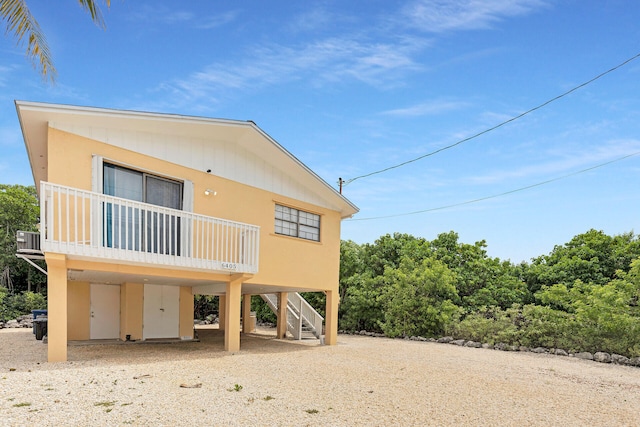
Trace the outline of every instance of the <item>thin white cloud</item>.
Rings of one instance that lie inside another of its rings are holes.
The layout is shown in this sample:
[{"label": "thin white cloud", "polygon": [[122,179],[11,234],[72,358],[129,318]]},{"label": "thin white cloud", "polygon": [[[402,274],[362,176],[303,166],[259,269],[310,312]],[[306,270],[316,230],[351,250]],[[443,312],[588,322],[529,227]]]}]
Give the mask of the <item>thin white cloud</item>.
[{"label": "thin white cloud", "polygon": [[542,0],[416,0],[403,8],[400,14],[404,24],[422,31],[433,33],[438,33],[450,31],[485,29],[489,28],[494,24],[506,18],[527,14],[545,5]]},{"label": "thin white cloud", "polygon": [[184,10],[176,10],[168,7],[148,6],[142,6],[140,9],[130,14],[129,18],[136,21],[142,21],[146,24],[153,23],[159,23],[167,25],[175,25],[186,24],[193,25],[194,28],[203,29],[209,29],[216,28],[235,21],[239,14],[238,10],[229,11],[219,14],[200,16],[193,12]]},{"label": "thin white cloud", "polygon": [[[355,34],[339,34],[334,37],[317,38],[304,44],[263,44],[243,53],[240,61],[236,58],[212,64],[183,77],[162,83],[156,90],[168,92],[174,98],[193,105],[206,99],[207,106],[240,91],[298,81],[317,87],[328,83],[335,84],[359,82],[384,90],[404,85],[409,74],[426,69],[419,57],[434,41],[422,36],[411,35],[404,31],[398,31],[398,25],[389,27],[388,22],[401,23],[402,28],[415,27],[432,33],[485,27],[499,20],[527,13],[543,4],[541,0],[415,0],[395,13],[392,18],[381,17]],[[288,31],[308,32],[320,34],[327,29],[335,29],[335,22],[347,22],[355,17],[335,15],[319,6],[291,20]],[[200,18],[168,10],[155,10],[156,19],[172,20],[189,19],[195,22]],[[428,104],[387,112],[391,116],[431,114]],[[238,11],[215,17],[207,23],[212,27],[237,20]],[[449,103],[443,107],[451,109],[459,107]]]},{"label": "thin white cloud", "polygon": [[325,28],[340,18],[323,9],[315,8],[315,9],[299,15],[288,25],[289,29],[293,32],[307,32],[319,30]]},{"label": "thin white cloud", "polygon": [[143,5],[138,9],[128,15],[129,19],[136,21],[142,21],[146,23],[159,22],[167,24],[171,24],[185,22],[192,20],[195,16],[192,12],[188,12],[183,10],[176,10],[172,8],[157,6]]},{"label": "thin white cloud", "polygon": [[557,150],[553,153],[548,153],[550,158],[555,159],[548,162],[525,166],[514,170],[493,172],[485,175],[471,177],[466,180],[472,183],[481,185],[502,182],[531,177],[555,177],[600,164],[635,153],[640,151],[640,140],[628,139],[624,140],[613,140],[602,146],[594,148],[588,148],[582,147],[583,152],[567,151],[561,153]]},{"label": "thin white cloud", "polygon": [[460,109],[469,105],[469,102],[444,100],[435,100],[433,101],[427,102],[403,108],[395,109],[384,111],[379,114],[383,115],[401,117],[414,117],[431,115],[435,115]]},{"label": "thin white cloud", "polygon": [[199,20],[200,21],[196,26],[197,28],[204,29],[211,29],[226,25],[230,23],[235,21],[239,14],[238,9],[233,11],[229,11],[223,14],[206,17]]},{"label": "thin white cloud", "polygon": [[395,85],[403,74],[418,67],[412,58],[415,51],[422,47],[420,40],[406,39],[399,44],[385,43],[370,44],[365,41],[353,39],[329,38],[300,46],[292,47],[277,45],[263,46],[255,49],[243,63],[231,62],[214,64],[185,78],[162,84],[159,89],[170,92],[186,101],[208,100],[222,96],[230,90],[234,91],[267,85],[278,84],[304,78],[312,84],[320,85],[324,82],[359,81],[372,85]]},{"label": "thin white cloud", "polygon": [[171,13],[165,14],[162,18],[163,21],[170,24],[190,21],[194,19],[194,14],[190,12],[182,11],[176,11]]}]

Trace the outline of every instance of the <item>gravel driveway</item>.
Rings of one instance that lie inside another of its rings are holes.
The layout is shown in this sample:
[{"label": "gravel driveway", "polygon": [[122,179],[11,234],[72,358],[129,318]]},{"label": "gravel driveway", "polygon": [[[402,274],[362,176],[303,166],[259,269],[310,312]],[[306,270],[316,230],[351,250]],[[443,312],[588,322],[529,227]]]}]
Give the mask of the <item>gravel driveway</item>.
[{"label": "gravel driveway", "polygon": [[340,335],[336,346],[319,346],[314,343],[276,340],[272,330],[242,336],[241,351],[233,354],[223,352],[222,336],[218,330],[200,330],[200,343],[69,346],[69,363],[46,364],[46,346],[36,340],[29,329],[0,329],[0,425],[15,426],[33,425],[42,426],[164,425],[169,426],[353,426],[496,425],[629,426],[640,425],[640,369],[557,356],[478,349],[435,343]]}]

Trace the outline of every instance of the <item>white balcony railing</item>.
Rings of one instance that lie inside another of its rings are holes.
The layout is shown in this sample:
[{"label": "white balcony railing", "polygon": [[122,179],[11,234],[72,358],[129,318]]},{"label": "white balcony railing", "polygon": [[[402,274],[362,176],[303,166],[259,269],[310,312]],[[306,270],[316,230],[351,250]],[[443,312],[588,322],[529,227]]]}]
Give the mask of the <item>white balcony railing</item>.
[{"label": "white balcony railing", "polygon": [[68,187],[42,182],[40,195],[41,211],[41,247],[44,252],[55,252],[78,256],[131,263],[140,263],[242,273],[258,273],[259,239],[260,230],[258,226],[215,218]]}]

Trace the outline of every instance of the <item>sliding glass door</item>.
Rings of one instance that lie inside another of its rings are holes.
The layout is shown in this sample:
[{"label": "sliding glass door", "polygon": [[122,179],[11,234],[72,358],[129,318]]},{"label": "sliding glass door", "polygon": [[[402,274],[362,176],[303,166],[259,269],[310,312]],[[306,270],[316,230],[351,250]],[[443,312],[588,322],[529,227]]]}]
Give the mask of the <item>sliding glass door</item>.
[{"label": "sliding glass door", "polygon": [[[107,203],[103,206],[104,224],[103,244],[108,247],[170,255],[180,255],[180,244],[181,226],[179,217],[167,213],[146,211],[136,207],[128,206],[126,202],[120,203]],[[112,164],[104,163],[103,170],[103,190],[104,194],[169,208],[182,210],[183,183],[171,180]]]},{"label": "sliding glass door", "polygon": [[[181,222],[179,217],[167,214],[147,212],[146,219],[146,235],[149,237],[146,242],[147,252],[175,255],[180,255]],[[145,184],[145,201],[151,204],[176,209],[182,209],[182,184],[174,181],[152,176],[146,176]]]}]

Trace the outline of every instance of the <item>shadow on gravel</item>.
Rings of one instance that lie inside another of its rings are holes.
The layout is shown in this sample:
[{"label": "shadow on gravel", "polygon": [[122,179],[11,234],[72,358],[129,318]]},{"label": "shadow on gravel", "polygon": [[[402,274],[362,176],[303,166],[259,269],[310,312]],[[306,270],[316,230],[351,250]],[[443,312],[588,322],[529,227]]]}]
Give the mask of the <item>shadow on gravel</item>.
[{"label": "shadow on gravel", "polygon": [[114,342],[95,344],[88,342],[75,342],[68,346],[68,362],[46,364],[46,345],[35,339],[29,330],[0,335],[0,370],[14,369],[19,371],[61,369],[72,368],[80,365],[95,366],[107,362],[110,366],[140,364],[154,362],[181,361],[233,357],[234,355],[287,353],[312,350],[319,345],[317,340],[307,341],[279,340],[274,336],[261,333],[241,334],[240,351],[231,353],[224,351],[224,332],[216,329],[197,329],[199,341],[157,342]]}]

